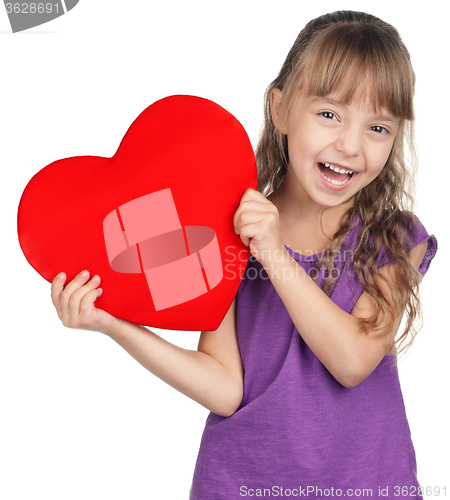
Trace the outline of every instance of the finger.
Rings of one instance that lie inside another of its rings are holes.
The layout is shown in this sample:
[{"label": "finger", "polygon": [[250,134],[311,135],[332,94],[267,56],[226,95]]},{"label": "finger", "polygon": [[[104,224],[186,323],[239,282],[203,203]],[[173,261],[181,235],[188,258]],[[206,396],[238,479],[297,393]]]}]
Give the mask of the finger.
[{"label": "finger", "polygon": [[273,212],[264,213],[260,211],[247,211],[242,214],[240,222],[240,236],[246,238],[242,240],[246,245],[247,239],[257,237],[257,240],[261,240],[266,238],[270,235],[277,231],[278,215]]},{"label": "finger", "polygon": [[69,315],[71,319],[76,318],[80,313],[80,304],[86,294],[96,288],[100,285],[100,276],[96,275],[84,285],[79,288],[72,293],[69,300]]},{"label": "finger", "polygon": [[65,273],[59,273],[53,280],[51,286],[51,299],[59,317],[61,317],[60,295],[63,290],[66,277]]},{"label": "finger", "polygon": [[241,197],[241,202],[244,201],[256,201],[267,204],[272,204],[272,202],[265,197],[262,193],[253,189],[249,188],[245,192],[242,198]]},{"label": "finger", "polygon": [[87,324],[90,322],[94,308],[94,303],[98,297],[102,295],[103,291],[101,288],[96,288],[87,292],[82,298],[80,302],[80,320],[81,324]]},{"label": "finger", "polygon": [[241,226],[240,233],[240,237],[243,243],[247,246],[249,246],[251,240],[261,231],[262,227],[262,220],[256,220],[250,223],[250,222],[245,224]]},{"label": "finger", "polygon": [[239,234],[239,226],[239,222],[242,214],[248,211],[256,211],[264,214],[269,213],[276,213],[278,209],[270,201],[268,204],[257,201],[251,200],[243,201],[235,213],[233,219],[233,224],[235,231]]},{"label": "finger", "polygon": [[233,218],[233,225],[236,233],[239,234],[237,230],[237,218],[238,214],[242,211],[248,202],[257,202],[262,203],[265,205],[274,205],[270,201],[265,198],[261,193],[250,188],[246,190],[241,198],[239,206]]},{"label": "finger", "polygon": [[260,222],[264,220],[267,216],[264,212],[259,211],[255,211],[247,210],[243,212],[242,212],[239,219],[239,225],[240,231],[246,225]]},{"label": "finger", "polygon": [[89,276],[89,271],[82,271],[70,282],[66,286],[60,295],[60,301],[61,317],[63,322],[68,320],[70,316],[69,304],[70,300],[72,294],[77,290],[88,280]]},{"label": "finger", "polygon": [[268,221],[272,219],[277,220],[278,216],[276,207],[272,208],[270,206],[261,210],[261,205],[257,205],[255,210],[247,209],[243,210],[236,214],[235,229],[238,235],[243,225],[264,220]]}]

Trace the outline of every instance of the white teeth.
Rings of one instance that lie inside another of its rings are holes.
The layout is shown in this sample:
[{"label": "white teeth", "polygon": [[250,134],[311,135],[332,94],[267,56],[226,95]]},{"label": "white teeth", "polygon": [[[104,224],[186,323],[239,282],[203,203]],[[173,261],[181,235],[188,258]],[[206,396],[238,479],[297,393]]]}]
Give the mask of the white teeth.
[{"label": "white teeth", "polygon": [[353,171],[352,170],[340,169],[338,167],[334,167],[333,165],[328,163],[324,163],[324,164],[326,167],[339,173],[347,173],[345,174],[353,173]]},{"label": "white teeth", "polygon": [[349,180],[349,178],[345,179],[347,180],[341,181],[333,180],[329,178],[326,176],[321,172],[321,175],[329,182],[335,185],[342,185],[348,182]]}]

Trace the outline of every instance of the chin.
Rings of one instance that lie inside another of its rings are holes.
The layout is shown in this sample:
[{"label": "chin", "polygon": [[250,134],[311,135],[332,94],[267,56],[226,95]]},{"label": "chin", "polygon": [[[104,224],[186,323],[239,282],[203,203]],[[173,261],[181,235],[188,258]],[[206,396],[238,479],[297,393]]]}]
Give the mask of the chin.
[{"label": "chin", "polygon": [[325,196],[317,196],[312,199],[320,206],[324,208],[331,208],[340,206],[348,202],[352,199],[354,195],[350,195],[346,194],[347,195],[329,197]]}]

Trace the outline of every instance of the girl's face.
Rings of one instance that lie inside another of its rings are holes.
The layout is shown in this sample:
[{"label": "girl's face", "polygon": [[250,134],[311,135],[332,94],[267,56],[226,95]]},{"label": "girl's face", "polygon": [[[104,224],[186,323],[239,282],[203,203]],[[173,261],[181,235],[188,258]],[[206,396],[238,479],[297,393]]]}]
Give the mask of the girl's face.
[{"label": "girl's face", "polygon": [[321,206],[336,206],[347,201],[356,193],[375,179],[384,167],[393,145],[399,123],[387,110],[382,109],[378,116],[368,103],[355,100],[349,106],[340,102],[336,93],[332,93],[325,97],[304,97],[300,92],[293,103],[287,121],[281,124],[278,112],[283,93],[278,89],[273,89],[271,99],[274,122],[279,131],[287,135],[289,158],[289,163],[287,179],[294,184],[294,191],[301,195],[305,195]]}]

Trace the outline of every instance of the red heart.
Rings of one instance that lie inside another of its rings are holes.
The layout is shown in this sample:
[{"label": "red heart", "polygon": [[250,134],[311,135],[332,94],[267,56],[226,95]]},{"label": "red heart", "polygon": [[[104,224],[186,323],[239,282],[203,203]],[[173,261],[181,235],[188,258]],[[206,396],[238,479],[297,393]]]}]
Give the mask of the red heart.
[{"label": "red heart", "polygon": [[88,156],[58,160],[44,168],[33,177],[24,190],[18,210],[18,230],[20,245],[29,263],[50,283],[60,270],[67,273],[67,282],[84,269],[101,276],[104,293],[96,302],[96,306],[116,316],[139,324],[173,330],[214,330],[218,328],[235,295],[248,260],[249,250],[235,233],[232,222],[233,216],[246,189],[257,189],[256,163],[251,145],[243,127],[232,115],[212,101],[192,96],[170,96],[154,103],[141,113],[126,133],[115,155],[111,158]]}]

